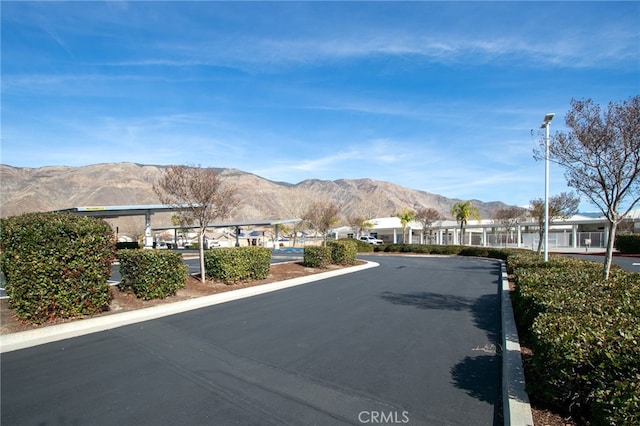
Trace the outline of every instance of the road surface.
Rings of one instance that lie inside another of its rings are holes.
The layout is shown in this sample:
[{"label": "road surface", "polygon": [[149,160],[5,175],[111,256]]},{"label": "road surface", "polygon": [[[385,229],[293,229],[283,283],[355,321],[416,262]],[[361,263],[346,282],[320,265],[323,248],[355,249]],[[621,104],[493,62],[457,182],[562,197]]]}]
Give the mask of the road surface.
[{"label": "road surface", "polygon": [[116,329],[3,354],[1,377],[2,425],[148,425],[195,425],[199,424],[278,425],[402,424],[419,425],[500,425],[499,283],[501,279],[499,263],[489,260],[450,257],[372,256],[382,266],[355,273]]}]

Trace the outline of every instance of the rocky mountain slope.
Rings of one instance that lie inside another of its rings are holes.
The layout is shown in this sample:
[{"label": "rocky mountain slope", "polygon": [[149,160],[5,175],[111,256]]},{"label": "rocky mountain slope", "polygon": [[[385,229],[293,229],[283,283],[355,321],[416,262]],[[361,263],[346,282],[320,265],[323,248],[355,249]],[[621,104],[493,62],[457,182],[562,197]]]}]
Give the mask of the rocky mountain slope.
[{"label": "rocky mountain slope", "polygon": [[[5,217],[27,212],[46,211],[81,206],[158,204],[159,200],[151,188],[162,174],[165,166],[144,165],[129,163],[112,163],[77,167],[56,166],[37,168],[20,168],[0,164],[0,216]],[[343,179],[332,181],[312,179],[294,184],[270,181],[253,174],[234,169],[216,169],[224,180],[236,186],[241,202],[232,219],[241,220],[299,217],[312,200],[334,200],[341,206],[344,217],[356,215],[368,218],[391,216],[406,207],[417,209],[424,207],[433,207],[448,217],[451,206],[458,200],[385,182],[368,179]],[[473,204],[479,208],[483,217],[490,217],[493,211],[505,207],[505,203],[473,200]]]}]

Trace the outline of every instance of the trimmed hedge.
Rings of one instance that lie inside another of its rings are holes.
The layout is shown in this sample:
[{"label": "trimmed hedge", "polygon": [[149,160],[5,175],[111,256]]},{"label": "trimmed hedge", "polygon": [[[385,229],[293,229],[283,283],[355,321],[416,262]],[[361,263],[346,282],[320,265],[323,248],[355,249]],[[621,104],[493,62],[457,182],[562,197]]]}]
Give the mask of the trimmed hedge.
[{"label": "trimmed hedge", "polygon": [[258,280],[267,278],[270,270],[271,252],[270,248],[248,246],[250,247],[240,247],[218,248],[205,251],[205,267],[207,276],[228,283],[232,283],[251,279]]},{"label": "trimmed hedge", "polygon": [[640,234],[625,234],[621,235],[616,235],[615,242],[615,247],[620,253],[625,254],[640,254]]},{"label": "trimmed hedge", "polygon": [[331,263],[339,265],[354,265],[357,260],[358,247],[354,240],[338,240],[336,241],[331,241],[327,243],[327,247],[331,248]]},{"label": "trimmed hedge", "polygon": [[443,245],[431,245],[409,244],[389,244],[387,245],[381,245],[376,247],[375,251],[410,253],[428,254],[447,255],[458,255],[466,247],[462,246],[454,245],[449,246]]},{"label": "trimmed hedge", "polygon": [[303,261],[303,265],[307,267],[318,268],[325,268],[329,266],[332,262],[332,249],[327,246],[308,246],[304,248]]},{"label": "trimmed hedge", "polygon": [[527,259],[524,254],[509,256],[508,262],[513,271],[517,289],[513,294],[515,316],[527,339],[531,341],[533,356],[531,365],[527,372],[527,384],[531,393],[542,397],[544,402],[558,407],[576,418],[586,418],[594,424],[640,424],[640,350],[640,276],[613,266],[608,281],[601,280],[601,264],[566,257],[552,256],[546,264],[533,254]]},{"label": "trimmed hedge", "polygon": [[337,240],[340,241],[349,241],[353,242],[356,246],[357,252],[363,252],[361,253],[371,252],[375,251],[375,248],[379,246],[371,244],[355,239],[353,239],[349,238],[351,239],[347,239]]},{"label": "trimmed hedge", "polygon": [[94,314],[108,309],[111,298],[108,282],[115,253],[114,235],[110,226],[104,220],[59,213],[32,213],[0,219],[0,241],[2,248],[0,264],[6,279],[6,292],[11,297],[10,304],[17,316],[24,320],[37,324],[56,319],[78,317]]},{"label": "trimmed hedge", "polygon": [[457,245],[432,245],[410,244],[386,244],[384,245],[376,246],[374,250],[388,252],[412,253],[442,255],[450,255],[473,256],[495,258],[505,260],[512,253],[519,250],[509,250],[497,249],[486,247],[465,246]]},{"label": "trimmed hedge", "polygon": [[303,265],[307,267],[318,268],[325,268],[332,264],[339,265],[352,265],[356,264],[358,251],[362,244],[371,245],[364,243],[360,243],[356,240],[352,239],[343,239],[339,240],[326,242],[326,246],[309,246],[304,248]]},{"label": "trimmed hedge", "polygon": [[133,249],[119,251],[118,255],[120,262],[120,271],[122,278],[119,289],[123,291],[131,290],[137,297],[146,300],[161,298],[173,295],[186,284],[188,269],[184,263],[181,254],[169,251],[142,250]]}]

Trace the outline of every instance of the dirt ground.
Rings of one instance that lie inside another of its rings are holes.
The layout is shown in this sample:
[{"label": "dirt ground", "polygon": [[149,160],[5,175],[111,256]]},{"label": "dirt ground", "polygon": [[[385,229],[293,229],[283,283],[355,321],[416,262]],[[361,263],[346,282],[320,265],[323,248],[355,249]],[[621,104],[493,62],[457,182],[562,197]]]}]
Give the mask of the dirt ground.
[{"label": "dirt ground", "polygon": [[[326,269],[308,268],[297,262],[272,265],[268,278],[261,280],[231,284],[214,281],[206,281],[203,285],[197,277],[189,277],[184,288],[179,290],[176,295],[164,299],[146,301],[136,298],[131,292],[122,292],[115,286],[110,287],[113,297],[108,310],[92,317],[109,315],[193,298],[225,292],[247,287],[255,286],[318,273],[340,268],[342,267],[333,265]],[[28,330],[66,322],[82,320],[80,319],[60,320],[37,326],[19,320],[13,313],[9,306],[8,299],[0,300],[0,334],[6,334]],[[560,416],[542,408],[532,407],[534,426],[570,426],[574,424],[566,421]]]}]

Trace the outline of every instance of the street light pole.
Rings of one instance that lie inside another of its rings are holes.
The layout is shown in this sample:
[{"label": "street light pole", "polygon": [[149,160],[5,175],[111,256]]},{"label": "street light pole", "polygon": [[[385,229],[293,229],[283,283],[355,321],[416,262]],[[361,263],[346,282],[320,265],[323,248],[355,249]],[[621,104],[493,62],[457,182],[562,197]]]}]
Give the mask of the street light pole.
[{"label": "street light pole", "polygon": [[555,113],[549,113],[545,115],[541,128],[545,128],[545,192],[544,215],[544,262],[548,262],[548,247],[549,237],[548,233],[549,229],[549,163],[550,123],[554,117]]}]

